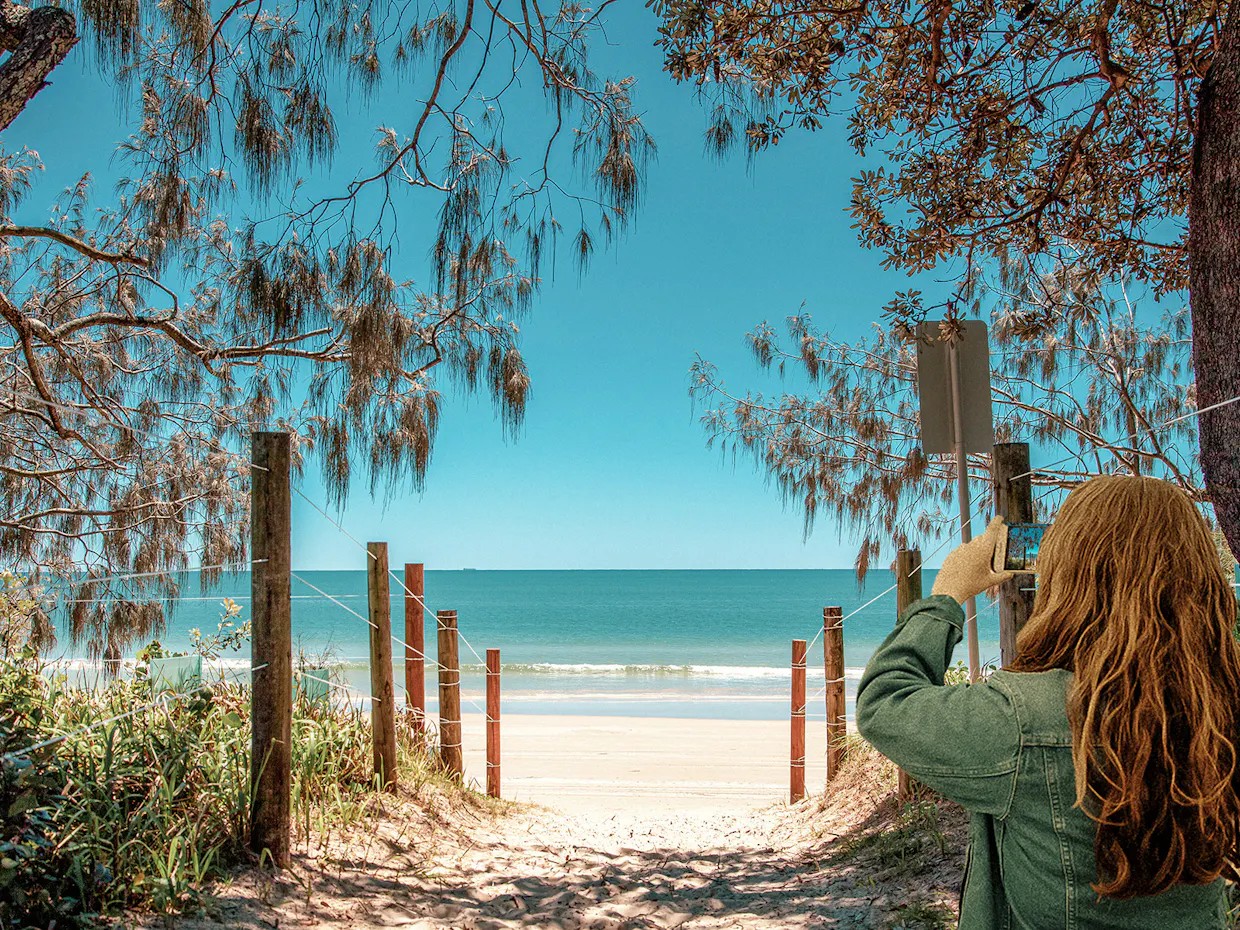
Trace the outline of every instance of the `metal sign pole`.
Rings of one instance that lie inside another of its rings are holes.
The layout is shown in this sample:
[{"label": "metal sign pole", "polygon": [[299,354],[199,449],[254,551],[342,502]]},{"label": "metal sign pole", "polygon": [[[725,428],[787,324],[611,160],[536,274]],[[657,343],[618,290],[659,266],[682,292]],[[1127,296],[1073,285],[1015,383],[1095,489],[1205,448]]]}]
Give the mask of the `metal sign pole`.
[{"label": "metal sign pole", "polygon": [[[962,544],[971,541],[971,503],[969,490],[964,430],[963,403],[958,352],[958,335],[948,341],[948,356],[952,397],[953,431],[957,473],[958,496],[960,507],[960,532]],[[970,597],[966,602],[966,632],[968,645],[970,682],[977,682],[980,677],[979,647],[976,620],[976,597]]]}]

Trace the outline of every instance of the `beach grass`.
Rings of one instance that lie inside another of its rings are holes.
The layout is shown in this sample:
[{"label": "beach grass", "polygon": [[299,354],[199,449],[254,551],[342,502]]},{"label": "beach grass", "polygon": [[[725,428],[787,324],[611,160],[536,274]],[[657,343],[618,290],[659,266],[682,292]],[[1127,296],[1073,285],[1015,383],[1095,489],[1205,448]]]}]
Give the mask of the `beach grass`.
[{"label": "beach grass", "polygon": [[928,901],[918,901],[897,905],[883,930],[952,930],[957,924],[956,914],[944,904]]},{"label": "beach grass", "polygon": [[954,852],[955,843],[942,828],[940,811],[949,805],[957,815],[956,805],[919,786],[912,798],[902,801],[896,797],[897,768],[858,735],[850,733],[846,738],[840,773],[818,800],[818,813],[836,815],[850,807],[863,814],[857,828],[833,839],[828,854],[821,862],[822,867],[833,867],[845,862],[864,866],[868,875],[879,883],[921,874]]},{"label": "beach grass", "polygon": [[[0,854],[0,885],[13,913],[0,915],[2,925],[73,926],[85,917],[134,910],[173,914],[204,913],[210,885],[236,868],[256,861],[248,849],[250,734],[248,685],[220,682],[129,717],[124,714],[153,700],[145,678],[109,682],[92,689],[67,687],[64,678],[46,675],[35,655],[0,662],[0,753],[17,753],[5,759],[0,795],[5,842]],[[298,700],[293,713],[292,814],[294,849],[324,851],[332,840],[381,815],[392,798],[376,790],[368,714],[355,706]],[[433,736],[411,715],[402,715],[397,725],[400,778],[407,798],[429,785],[458,796],[470,791],[439,770]],[[27,754],[21,749],[68,732],[74,737]]]},{"label": "beach grass", "polygon": [[908,799],[898,797],[898,768],[858,735],[852,732],[846,736],[842,764],[836,777],[809,803],[805,818],[806,834],[813,839],[808,856],[817,871],[834,874],[841,888],[859,890],[883,902],[882,930],[944,930],[957,924],[955,908],[967,840],[967,814],[963,809],[919,784]]},{"label": "beach grass", "polygon": [[876,882],[884,882],[905,874],[917,874],[942,859],[947,850],[947,839],[939,827],[938,802],[931,800],[916,800],[902,806],[894,819],[876,830],[849,837],[839,848],[832,861],[850,859],[865,861],[873,870],[873,877]]}]

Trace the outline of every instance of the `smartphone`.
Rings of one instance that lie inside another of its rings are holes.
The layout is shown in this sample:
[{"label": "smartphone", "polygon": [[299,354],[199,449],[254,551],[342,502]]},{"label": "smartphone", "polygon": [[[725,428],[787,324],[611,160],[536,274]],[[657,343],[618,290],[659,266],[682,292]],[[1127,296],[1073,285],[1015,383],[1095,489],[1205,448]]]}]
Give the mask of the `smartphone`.
[{"label": "smartphone", "polygon": [[995,572],[1010,571],[1036,573],[1037,557],[1042,537],[1048,524],[1006,524],[995,550],[992,566]]}]

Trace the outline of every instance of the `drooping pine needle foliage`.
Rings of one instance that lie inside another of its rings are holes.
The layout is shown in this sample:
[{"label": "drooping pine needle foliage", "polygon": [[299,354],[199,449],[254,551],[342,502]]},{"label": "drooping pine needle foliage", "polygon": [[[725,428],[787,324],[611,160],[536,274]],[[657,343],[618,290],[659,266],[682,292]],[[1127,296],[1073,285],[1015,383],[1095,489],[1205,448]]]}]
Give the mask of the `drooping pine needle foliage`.
[{"label": "drooping pine needle foliage", "polygon": [[[838,120],[864,164],[853,179],[850,213],[861,244],[882,251],[884,267],[916,274],[935,267],[957,282],[953,294],[932,307],[914,290],[895,294],[882,313],[893,324],[908,326],[927,317],[965,313],[983,276],[1016,275],[1040,291],[1042,281],[1069,273],[1091,289],[1111,294],[1123,281],[1175,306],[1189,288],[1192,326],[1191,373],[1204,413],[1197,421],[1202,474],[1181,483],[1203,485],[1233,549],[1240,549],[1239,406],[1224,403],[1240,394],[1236,254],[1240,249],[1240,217],[1234,209],[1235,179],[1240,173],[1240,124],[1229,116],[1236,111],[1240,10],[1232,4],[1130,0],[928,0],[906,3],[854,0],[810,6],[777,0],[647,0],[659,16],[665,70],[678,80],[695,83],[711,109],[705,147],[718,157],[740,148],[751,158],[793,131],[815,131]],[[1038,359],[1042,340],[1057,341],[1078,324],[1053,303],[1021,319],[1020,335]],[[1035,428],[1037,437],[1067,429],[1070,437],[1078,427],[1053,421]],[[1089,408],[1079,414],[1081,430],[1094,430]],[[1124,329],[1102,341],[1127,341]]]},{"label": "drooping pine needle foliage", "polygon": [[[82,58],[117,91],[120,180],[114,195],[84,178],[50,206],[31,197],[41,162],[8,129],[0,170],[0,556],[26,570],[80,578],[61,598],[71,605],[71,636],[106,654],[158,631],[179,582],[168,574],[130,579],[121,588],[89,578],[246,562],[247,531],[249,431],[270,426],[292,430],[298,466],[308,449],[317,453],[333,503],[340,503],[357,477],[368,478],[371,492],[422,486],[431,457],[445,383],[490,396],[507,434],[519,428],[531,386],[517,327],[538,292],[541,271],[561,241],[584,267],[598,242],[608,243],[633,217],[653,146],[630,102],[631,79],[604,80],[588,68],[588,44],[600,32],[600,10],[562,4],[319,0],[157,3],[152,0],[105,0],[71,5],[81,40],[65,62]],[[341,141],[335,115],[347,99],[377,125],[373,165],[327,172]],[[517,104],[547,118],[521,122],[526,151],[506,147],[504,108]],[[24,23],[7,4],[0,11],[0,45]],[[579,178],[556,178],[555,164],[572,161]]]},{"label": "drooping pine needle foliage", "polygon": [[[806,535],[824,509],[861,539],[855,565],[859,580],[884,552],[953,534],[958,526],[954,455],[922,453],[917,385],[917,351],[907,326],[874,324],[874,336],[851,344],[837,342],[804,312],[788,317],[784,334],[765,321],[746,337],[760,368],[800,380],[805,389],[773,397],[729,392],[714,366],[700,357],[691,369],[693,397],[708,406],[702,420],[710,444],[752,457],[788,502],[804,512]],[[1165,315],[1158,326],[1144,325],[1122,294],[1111,300],[1071,268],[1030,280],[1019,265],[999,276],[986,293],[996,442],[1033,442],[1059,463],[1031,475],[1038,519],[1050,519],[1066,491],[1093,475],[1118,472],[1150,474],[1176,483],[1200,503],[1206,500],[1192,418],[1163,425],[1196,409],[1191,383],[1191,345],[1187,309]],[[993,496],[990,455],[969,454],[969,474],[975,507]],[[981,316],[983,303],[976,298],[972,309]]]}]

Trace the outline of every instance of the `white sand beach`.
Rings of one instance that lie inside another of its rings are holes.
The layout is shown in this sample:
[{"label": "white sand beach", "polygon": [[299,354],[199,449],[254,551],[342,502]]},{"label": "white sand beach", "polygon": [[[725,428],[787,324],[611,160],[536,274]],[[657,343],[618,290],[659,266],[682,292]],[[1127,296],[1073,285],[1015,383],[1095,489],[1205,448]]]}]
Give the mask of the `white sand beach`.
[{"label": "white sand beach", "polygon": [[[790,722],[642,717],[611,717],[520,715],[501,716],[501,786],[503,799],[542,804],[565,812],[742,812],[757,805],[789,800]],[[481,713],[462,714],[462,738],[467,778],[485,787],[485,725]],[[810,793],[821,792],[826,780],[825,721],[811,719],[806,722],[806,787]]]}]

